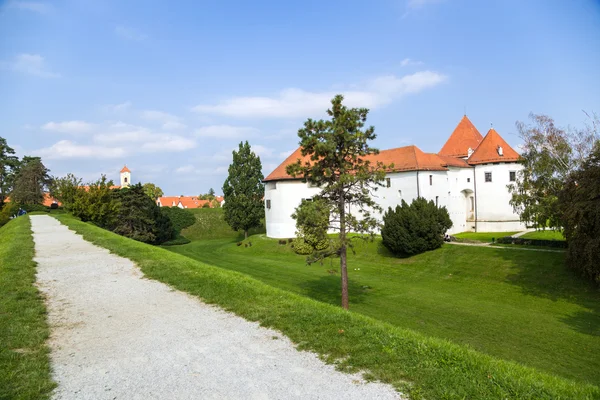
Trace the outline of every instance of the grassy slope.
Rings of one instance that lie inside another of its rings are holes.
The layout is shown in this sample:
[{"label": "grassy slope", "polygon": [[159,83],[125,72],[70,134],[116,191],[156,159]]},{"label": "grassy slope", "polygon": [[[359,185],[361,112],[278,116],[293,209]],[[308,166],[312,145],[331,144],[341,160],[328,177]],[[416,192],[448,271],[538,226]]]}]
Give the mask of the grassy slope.
[{"label": "grassy slope", "polygon": [[[400,326],[413,329],[422,333],[470,345],[478,350],[506,359],[516,361],[569,378],[598,384],[600,378],[600,297],[597,288],[580,279],[564,266],[564,254],[455,246],[445,246],[441,249],[405,259],[391,257],[379,242],[359,245],[356,256],[349,256],[351,310]],[[293,254],[289,246],[278,245],[277,241],[254,236],[250,238],[254,246],[248,248],[236,246],[232,231],[222,231],[220,240],[197,241],[169,249],[209,264],[244,273],[271,285],[335,305],[340,304],[339,275],[331,275],[328,270],[339,269],[338,260],[326,261],[324,265],[306,266],[304,257]],[[217,225],[218,221],[205,222],[211,226]],[[212,218],[204,214],[205,221]]]},{"label": "grassy slope", "polygon": [[50,376],[50,367],[48,350],[45,344],[49,331],[46,321],[46,313],[42,298],[34,285],[35,278],[34,245],[31,234],[29,218],[21,217],[10,222],[0,229],[0,399],[47,399],[54,386]]},{"label": "grassy slope", "polygon": [[454,236],[459,239],[465,239],[483,242],[491,243],[493,238],[497,239],[503,237],[510,236],[519,232],[463,232],[452,236]]},{"label": "grassy slope", "polygon": [[328,357],[329,361],[338,360],[340,369],[369,371],[371,377],[394,385],[411,393],[412,398],[451,399],[517,398],[521,399],[600,398],[600,388],[593,386],[580,384],[543,374],[533,369],[500,360],[442,340],[434,339],[320,302],[266,285],[245,275],[206,265],[184,256],[127,239],[66,216],[56,216],[60,221],[67,224],[87,239],[117,254],[134,260],[146,275],[198,296],[208,303],[217,304],[248,319],[282,331],[303,349],[309,349]]},{"label": "grassy slope", "polygon": [[559,231],[546,230],[540,231],[530,232],[525,234],[520,238],[529,239],[553,240],[565,240],[564,235]]},{"label": "grassy slope", "polygon": [[[230,238],[239,240],[243,240],[243,232],[234,232],[225,222],[223,216],[223,209],[219,208],[212,209],[208,208],[200,209],[188,209],[196,216],[196,223],[190,227],[185,229],[180,234],[192,241],[212,239]],[[265,232],[264,228],[256,228],[250,230],[248,234],[252,235]]]}]

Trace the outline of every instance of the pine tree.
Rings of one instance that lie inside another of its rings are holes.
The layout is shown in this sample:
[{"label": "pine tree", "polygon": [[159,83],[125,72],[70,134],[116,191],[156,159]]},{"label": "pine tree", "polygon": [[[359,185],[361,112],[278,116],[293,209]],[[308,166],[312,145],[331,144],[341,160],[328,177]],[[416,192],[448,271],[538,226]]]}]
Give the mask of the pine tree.
[{"label": "pine tree", "polygon": [[19,163],[18,157],[14,156],[15,150],[8,146],[6,139],[0,137],[0,210],[2,207],[6,198],[12,189],[15,176],[15,171]]},{"label": "pine tree", "polygon": [[48,174],[49,170],[44,165],[39,157],[24,157],[19,167],[15,181],[14,188],[11,194],[11,198],[15,203],[30,205],[43,203],[45,190],[51,183],[51,179]]},{"label": "pine tree", "polygon": [[[371,194],[384,178],[386,166],[381,163],[373,164],[365,158],[379,152],[368,143],[376,138],[373,126],[364,129],[368,112],[365,108],[348,108],[342,105],[343,96],[337,95],[331,100],[332,106],[327,112],[331,119],[315,121],[309,118],[304,124],[304,128],[298,131],[303,156],[309,156],[309,160],[303,163],[299,160],[286,168],[288,174],[301,177],[305,181],[322,188],[320,194],[313,199],[319,203],[318,207],[301,206],[296,212],[296,217],[301,217],[299,231],[309,231],[311,236],[323,237],[323,230],[336,230],[340,233],[331,251],[322,253],[323,257],[333,255],[340,257],[342,296],[342,307],[347,309],[349,305],[347,262],[347,249],[352,246],[351,239],[346,233],[353,232],[371,238],[379,224],[370,211],[382,210],[373,200]],[[328,215],[327,226],[323,224],[323,215]]]},{"label": "pine tree", "polygon": [[264,208],[263,204],[264,190],[262,168],[260,158],[252,151],[248,142],[240,142],[238,151],[233,151],[233,160],[228,170],[229,174],[224,183],[223,188],[225,203],[223,207],[225,221],[235,230],[243,230],[246,239],[248,236],[248,230],[261,225],[261,221],[264,217]]}]

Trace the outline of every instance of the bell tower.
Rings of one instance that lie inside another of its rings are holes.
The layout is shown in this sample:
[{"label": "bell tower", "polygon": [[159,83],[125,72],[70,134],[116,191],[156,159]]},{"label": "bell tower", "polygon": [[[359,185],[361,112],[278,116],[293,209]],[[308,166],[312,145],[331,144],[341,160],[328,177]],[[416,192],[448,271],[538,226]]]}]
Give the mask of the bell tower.
[{"label": "bell tower", "polygon": [[125,165],[120,172],[120,178],[121,188],[129,187],[131,183],[131,172],[126,165]]}]

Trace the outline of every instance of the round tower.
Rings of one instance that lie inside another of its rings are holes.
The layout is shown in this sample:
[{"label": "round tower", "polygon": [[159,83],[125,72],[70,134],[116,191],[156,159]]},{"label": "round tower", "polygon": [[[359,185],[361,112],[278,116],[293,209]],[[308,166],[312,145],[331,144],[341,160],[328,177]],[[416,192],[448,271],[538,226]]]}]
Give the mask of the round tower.
[{"label": "round tower", "polygon": [[126,165],[125,165],[120,172],[120,178],[121,188],[129,187],[131,183],[131,172]]}]

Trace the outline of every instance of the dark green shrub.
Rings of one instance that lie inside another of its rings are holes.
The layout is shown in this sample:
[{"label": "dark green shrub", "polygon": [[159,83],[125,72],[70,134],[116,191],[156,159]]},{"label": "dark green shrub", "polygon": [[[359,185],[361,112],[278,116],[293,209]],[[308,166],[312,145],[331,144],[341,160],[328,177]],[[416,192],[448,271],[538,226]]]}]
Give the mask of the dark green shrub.
[{"label": "dark green shrub", "polygon": [[306,234],[301,237],[299,237],[293,240],[293,249],[296,254],[304,255],[308,255],[312,254],[316,251],[321,251],[325,250],[330,247],[330,242],[327,237],[323,238],[316,238],[315,236]]},{"label": "dark green shrub", "polygon": [[188,210],[182,209],[178,207],[161,207],[160,211],[170,219],[174,229],[178,233],[184,229],[192,225],[196,222],[195,216]]},{"label": "dark green shrub", "polygon": [[287,244],[287,240],[283,239],[282,241],[281,239],[277,242],[281,245],[285,245]]},{"label": "dark green shrub", "polygon": [[112,189],[113,183],[111,180],[107,180],[103,175],[100,180],[89,184],[87,187],[79,187],[73,195],[73,203],[71,206],[71,213],[85,222],[91,222],[100,227],[111,230],[114,228],[119,210],[119,204],[116,198],[115,190]]},{"label": "dark green shrub", "polygon": [[210,204],[211,203],[207,202],[203,204],[202,207],[203,208],[210,208]]},{"label": "dark green shrub", "polygon": [[444,234],[452,225],[449,215],[445,207],[438,208],[434,203],[423,198],[417,198],[409,205],[404,201],[394,209],[389,208],[383,218],[384,226],[381,232],[384,246],[397,255],[411,255],[438,248],[443,244]]}]

